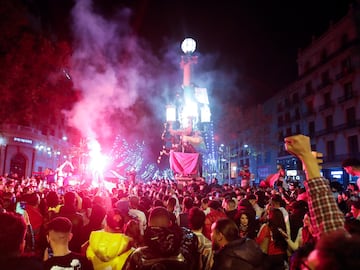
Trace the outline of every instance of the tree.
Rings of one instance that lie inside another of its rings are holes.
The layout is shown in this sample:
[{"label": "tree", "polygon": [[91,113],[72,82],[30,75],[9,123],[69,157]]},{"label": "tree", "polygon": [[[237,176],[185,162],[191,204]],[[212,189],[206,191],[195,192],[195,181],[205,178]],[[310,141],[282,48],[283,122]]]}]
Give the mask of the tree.
[{"label": "tree", "polygon": [[0,87],[2,94],[0,97],[0,121],[3,123],[8,123],[34,127],[51,134],[58,128],[64,124],[63,117],[61,111],[66,108],[70,108],[77,98],[77,93],[73,88],[71,76],[68,72],[71,49],[68,42],[54,42],[49,37],[44,35],[34,27],[28,19],[27,10],[21,5],[19,1],[5,0],[0,9],[0,15],[3,19],[0,24],[0,31],[3,33],[0,38]]}]

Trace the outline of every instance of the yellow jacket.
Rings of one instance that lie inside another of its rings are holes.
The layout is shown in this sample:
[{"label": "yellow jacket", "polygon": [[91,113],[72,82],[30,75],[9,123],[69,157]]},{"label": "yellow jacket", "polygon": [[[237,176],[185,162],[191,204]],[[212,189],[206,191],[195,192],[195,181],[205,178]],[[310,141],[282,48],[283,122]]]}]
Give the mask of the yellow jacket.
[{"label": "yellow jacket", "polygon": [[121,270],[127,258],[133,251],[129,244],[131,239],[127,236],[121,233],[113,233],[102,231],[93,231],[90,235],[89,241],[89,245],[86,251],[86,255],[88,259],[93,263],[94,270]]}]

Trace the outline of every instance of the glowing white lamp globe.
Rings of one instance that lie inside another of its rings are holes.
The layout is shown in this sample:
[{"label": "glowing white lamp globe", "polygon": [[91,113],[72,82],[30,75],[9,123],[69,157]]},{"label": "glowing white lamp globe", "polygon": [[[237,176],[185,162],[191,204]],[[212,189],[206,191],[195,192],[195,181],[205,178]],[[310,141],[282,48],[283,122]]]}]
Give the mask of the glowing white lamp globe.
[{"label": "glowing white lamp globe", "polygon": [[182,51],[186,54],[190,54],[194,52],[196,48],[196,43],[194,39],[190,38],[185,38],[181,45],[181,47]]}]

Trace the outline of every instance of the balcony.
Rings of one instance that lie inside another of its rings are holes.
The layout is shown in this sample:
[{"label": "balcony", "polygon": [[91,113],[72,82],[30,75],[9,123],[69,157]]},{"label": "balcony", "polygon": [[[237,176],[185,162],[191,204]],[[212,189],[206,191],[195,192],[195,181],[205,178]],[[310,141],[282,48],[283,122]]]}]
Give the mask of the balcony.
[{"label": "balcony", "polygon": [[343,70],[335,76],[336,80],[339,80],[343,78],[347,75],[352,73],[353,71],[353,69],[351,68],[343,68]]},{"label": "balcony", "polygon": [[355,121],[351,121],[344,124],[338,125],[334,127],[334,131],[340,131],[348,129],[360,127],[360,120],[353,120]]},{"label": "balcony", "polygon": [[301,117],[300,118],[300,114],[296,114],[291,117],[291,121],[294,122],[300,121]]},{"label": "balcony", "polygon": [[[342,161],[349,157],[348,153],[343,155],[324,155],[323,159],[323,163],[332,163],[341,164]],[[352,156],[360,158],[360,153],[356,153],[358,154],[356,154]]]},{"label": "balcony", "polygon": [[332,127],[327,128],[316,132],[316,136],[323,136],[329,134],[329,133],[338,132],[353,128],[357,128],[360,127],[360,120],[356,120],[354,121],[353,121],[343,124]]},{"label": "balcony", "polygon": [[305,117],[310,117],[314,115],[315,115],[315,110],[313,109],[308,109],[307,111],[302,113],[302,116]]},{"label": "balcony", "polygon": [[314,94],[314,90],[312,89],[306,89],[305,93],[302,95],[302,98],[306,98],[312,96]]},{"label": "balcony", "polygon": [[324,111],[324,110],[332,108],[334,105],[332,101],[330,101],[325,103],[319,107],[319,112]]},{"label": "balcony", "polygon": [[328,134],[334,132],[334,128],[333,127],[329,127],[327,128],[316,132],[316,136],[323,136]]},{"label": "balcony", "polygon": [[338,103],[340,104],[352,99],[357,96],[356,93],[352,92],[349,93],[338,98]]},{"label": "balcony", "polygon": [[325,88],[331,85],[331,82],[329,81],[326,81],[322,82],[319,86],[318,84],[317,90],[320,90]]}]

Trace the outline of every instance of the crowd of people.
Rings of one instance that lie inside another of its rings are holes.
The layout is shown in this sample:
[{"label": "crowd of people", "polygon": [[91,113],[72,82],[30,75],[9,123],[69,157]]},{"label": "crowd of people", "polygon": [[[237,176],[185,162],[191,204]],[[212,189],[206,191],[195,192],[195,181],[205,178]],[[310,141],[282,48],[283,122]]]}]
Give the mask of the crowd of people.
[{"label": "crowd of people", "polygon": [[[307,180],[302,183],[282,179],[272,186],[258,186],[246,187],[227,184],[220,185],[215,178],[209,183],[194,180],[186,185],[166,180],[143,183],[125,182],[109,190],[103,187],[87,188],[80,186],[59,187],[54,183],[50,186],[35,178],[21,181],[3,177],[0,186],[0,265],[6,269],[82,269],[108,270],[133,269],[198,269],[202,270],[235,269],[255,270],[270,269],[289,270],[306,269],[360,269],[360,198],[358,185],[351,183],[342,191],[332,190],[328,181],[321,176],[317,160],[311,153],[309,136],[297,135],[285,139],[285,149],[302,160]],[[355,159],[348,159],[341,164],[349,174],[360,176],[360,162]]]}]

